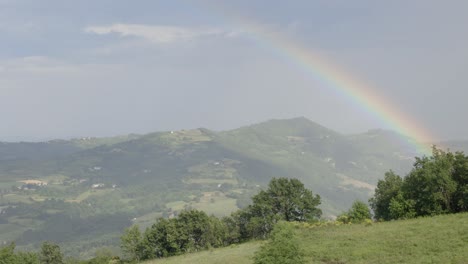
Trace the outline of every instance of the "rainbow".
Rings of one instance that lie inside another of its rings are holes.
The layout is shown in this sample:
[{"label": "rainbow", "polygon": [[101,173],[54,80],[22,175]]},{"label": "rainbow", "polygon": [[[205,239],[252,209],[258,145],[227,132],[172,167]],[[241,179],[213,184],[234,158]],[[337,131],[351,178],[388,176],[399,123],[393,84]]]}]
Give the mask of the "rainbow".
[{"label": "rainbow", "polygon": [[400,111],[393,105],[384,98],[375,92],[375,89],[354,78],[336,64],[332,63],[330,59],[322,57],[318,52],[314,52],[308,48],[280,33],[244,17],[240,17],[227,11],[228,9],[217,6],[216,10],[220,11],[236,22],[250,36],[260,45],[270,49],[301,70],[317,79],[335,92],[343,97],[351,104],[362,109],[366,113],[376,118],[385,127],[395,131],[401,135],[401,140],[407,144],[413,149],[421,154],[431,154],[432,145],[427,142],[435,142],[435,137],[425,128],[415,120],[411,119],[408,115]]},{"label": "rainbow", "polygon": [[266,29],[254,24],[250,23],[243,25],[248,25],[247,30],[257,42],[270,47],[276,53],[306,73],[311,74],[317,79],[342,96],[353,105],[360,108],[365,112],[377,118],[381,124],[402,135],[402,140],[413,146],[415,150],[424,154],[431,154],[431,146],[421,142],[433,142],[434,138],[428,130],[404,113],[400,111],[394,106],[377,93],[369,86],[347,74],[347,72],[331,62],[330,60],[291,40],[277,32]]}]

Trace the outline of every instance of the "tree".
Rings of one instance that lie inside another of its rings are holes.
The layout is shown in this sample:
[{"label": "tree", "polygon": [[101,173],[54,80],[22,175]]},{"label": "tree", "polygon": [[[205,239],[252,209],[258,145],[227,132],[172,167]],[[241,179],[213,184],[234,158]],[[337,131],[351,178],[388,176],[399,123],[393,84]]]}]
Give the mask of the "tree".
[{"label": "tree", "polygon": [[452,203],[451,207],[454,212],[464,212],[468,211],[468,156],[466,156],[461,152],[457,152],[454,157],[453,172],[453,180],[457,183],[457,187],[453,195]]},{"label": "tree", "polygon": [[363,222],[368,219],[371,219],[371,214],[368,205],[361,201],[355,201],[350,209],[347,214],[349,218],[352,223],[359,223]]},{"label": "tree", "polygon": [[392,219],[390,215],[389,208],[390,203],[392,199],[397,195],[400,190],[403,183],[403,179],[390,170],[390,171],[385,173],[385,177],[384,180],[379,180],[377,184],[375,191],[374,197],[369,200],[370,205],[374,212],[375,218],[378,219],[388,220]]},{"label": "tree", "polygon": [[254,264],[301,264],[305,263],[304,257],[304,253],[300,247],[300,243],[295,234],[292,226],[285,222],[279,222],[275,227],[271,235],[270,240],[257,251],[254,256]]},{"label": "tree", "polygon": [[164,257],[182,254],[183,253],[197,251],[211,247],[218,247],[224,245],[227,240],[228,229],[224,224],[224,222],[214,217],[210,217],[203,211],[192,210],[188,211],[182,211],[177,218],[167,219],[161,219],[146,230],[141,243],[141,259],[149,259],[157,257]]},{"label": "tree", "polygon": [[210,224],[210,219],[205,212],[196,210],[182,211],[177,219],[177,226],[180,231],[179,234],[179,238],[180,248],[184,251],[188,252],[197,251],[208,246],[209,242],[206,236],[209,232]]},{"label": "tree", "polygon": [[297,179],[277,178],[273,178],[270,182],[267,190],[262,190],[252,198],[254,203],[241,212],[240,216],[247,220],[245,224],[240,228],[241,236],[248,238],[260,238],[265,239],[272,230],[275,224],[280,220],[289,221],[310,221],[314,219],[319,218],[321,214],[321,210],[316,207],[320,204],[320,196],[316,195],[314,196],[312,192],[304,187],[303,183]]},{"label": "tree", "polygon": [[141,259],[142,255],[142,235],[137,224],[125,229],[123,236],[122,234],[121,239],[121,247],[122,251],[126,256],[129,260],[134,260],[138,261]]},{"label": "tree", "polygon": [[41,263],[44,264],[63,264],[63,256],[61,252],[60,247],[56,244],[49,242],[44,242],[41,246],[40,259]]},{"label": "tree", "polygon": [[415,201],[410,199],[405,199],[402,192],[400,190],[397,195],[391,199],[388,210],[389,210],[389,218],[392,219],[407,219],[414,218],[416,215],[415,208],[414,210],[415,205]]},{"label": "tree", "polygon": [[445,152],[434,147],[432,157],[417,158],[413,169],[405,179],[402,187],[403,197],[407,200],[414,200],[414,208],[416,216],[434,215],[453,212],[451,207],[453,195],[457,189],[457,182],[453,179],[454,165],[455,160],[453,153]]},{"label": "tree", "polygon": [[369,201],[377,218],[386,220],[452,213],[463,212],[468,211],[468,157],[461,152],[454,153],[442,151],[434,146],[431,157],[424,156],[421,158],[417,157],[412,170],[403,180],[391,171],[387,173],[384,181],[379,181],[374,197]]},{"label": "tree", "polygon": [[350,209],[346,212],[338,216],[337,221],[344,223],[361,223],[365,221],[366,220],[371,219],[371,214],[368,205],[361,201],[355,201]]},{"label": "tree", "polygon": [[15,253],[15,245],[16,244],[12,243],[8,245],[1,248],[0,249],[0,264],[40,264],[40,262],[37,254],[33,252],[22,252],[22,251]]},{"label": "tree", "polygon": [[179,239],[181,230],[179,230],[176,222],[176,218],[170,219],[165,219],[161,218],[158,221],[145,231],[143,238],[142,247],[142,259],[151,259],[157,257],[166,257],[175,255],[180,254],[181,250]]},{"label": "tree", "polygon": [[17,259],[14,253],[15,245],[14,243],[10,243],[12,244],[0,248],[0,264],[5,264],[18,263],[17,260]]},{"label": "tree", "polygon": [[257,207],[260,208],[261,213],[271,213],[275,215],[278,215],[281,220],[290,221],[308,221],[320,217],[322,212],[316,207],[321,204],[319,195],[313,195],[312,191],[305,188],[303,183],[297,179],[277,178],[273,178],[270,182],[266,191],[262,191],[253,197],[253,208]]}]

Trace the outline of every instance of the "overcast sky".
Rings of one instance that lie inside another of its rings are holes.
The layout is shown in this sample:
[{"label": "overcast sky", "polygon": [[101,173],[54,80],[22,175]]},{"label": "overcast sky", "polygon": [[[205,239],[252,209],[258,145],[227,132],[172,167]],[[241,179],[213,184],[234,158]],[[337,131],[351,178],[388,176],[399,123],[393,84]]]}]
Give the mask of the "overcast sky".
[{"label": "overcast sky", "polygon": [[468,1],[438,1],[310,0],[299,1],[245,0],[240,1],[70,0],[0,0],[0,141],[33,140],[87,136],[100,136],[202,127],[218,130],[229,129],[270,119],[303,116],[342,133],[364,132],[369,129],[387,127],[349,100],[337,96],[328,86],[297,68],[286,58],[273,51],[268,44],[257,40],[236,17],[247,17],[284,35],[314,52],[322,54],[349,74],[367,83],[394,107],[442,139],[468,139],[468,15]]}]

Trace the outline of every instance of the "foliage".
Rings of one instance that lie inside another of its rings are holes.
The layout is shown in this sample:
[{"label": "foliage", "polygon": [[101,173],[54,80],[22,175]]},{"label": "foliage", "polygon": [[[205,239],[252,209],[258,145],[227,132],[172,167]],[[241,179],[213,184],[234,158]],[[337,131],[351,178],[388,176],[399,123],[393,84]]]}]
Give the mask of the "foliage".
[{"label": "foliage", "polygon": [[292,226],[283,222],[279,222],[275,227],[271,235],[270,240],[257,251],[254,256],[254,264],[301,264],[305,263],[304,257],[304,253],[300,247],[300,242],[296,236],[294,230]]},{"label": "foliage", "polygon": [[[298,223],[296,229],[296,236],[304,253],[306,263],[346,263],[350,264],[365,263],[379,263],[383,264],[404,263],[455,263],[460,264],[465,263],[468,258],[468,252],[465,245],[468,240],[468,232],[466,225],[468,218],[468,213],[461,213],[418,218],[400,221],[377,222],[370,226],[362,225],[338,225],[334,223],[324,222],[320,224]],[[215,264],[219,263],[230,264],[244,263],[248,264],[254,262],[253,257],[258,249],[264,244],[263,240],[245,243],[208,251],[145,262],[145,264]]]},{"label": "foliage", "polygon": [[266,191],[262,191],[253,197],[253,209],[257,206],[265,208],[266,210],[270,210],[273,215],[278,215],[281,220],[290,221],[308,221],[315,218],[319,218],[322,212],[317,207],[320,203],[320,196],[316,195],[314,196],[312,192],[304,187],[304,184],[297,179],[277,178],[273,178],[270,182]]},{"label": "foliage", "polygon": [[20,251],[16,253],[17,261],[18,264],[40,264],[40,262],[38,254],[34,252],[26,252]]},{"label": "foliage", "polygon": [[310,221],[319,218],[321,214],[321,210],[317,207],[320,203],[320,195],[314,196],[312,192],[304,187],[304,184],[297,179],[277,178],[273,178],[270,182],[267,190],[262,190],[252,198],[253,204],[248,206],[240,215],[243,219],[244,224],[243,229],[244,237],[257,238],[266,238],[273,228],[276,222],[280,220],[289,221]]},{"label": "foliage", "polygon": [[359,223],[363,222],[368,219],[371,219],[371,214],[368,205],[361,201],[355,201],[350,209],[347,214],[348,214],[349,218],[352,223]]},{"label": "foliage", "polygon": [[350,223],[362,223],[366,221],[371,219],[371,214],[368,205],[361,201],[355,201],[350,209],[346,212],[342,214],[337,217],[337,221],[345,224]]},{"label": "foliage", "polygon": [[176,217],[168,219],[161,218],[141,235],[137,226],[126,229],[121,238],[121,247],[127,258],[131,260],[140,260],[167,257],[214,247],[220,247],[248,240],[254,238],[266,238],[279,220],[291,221],[310,221],[319,217],[322,212],[316,206],[320,204],[320,199],[318,195],[314,196],[310,190],[306,189],[298,179],[275,178],[270,181],[268,189],[253,197],[253,204],[242,210],[232,213],[230,217],[220,219],[213,216],[209,217],[205,212],[194,210],[183,211]]},{"label": "foliage", "polygon": [[1,248],[0,249],[0,264],[40,264],[39,258],[37,254],[33,252],[15,252],[15,245],[16,244],[12,243],[8,245]]},{"label": "foliage", "polygon": [[388,220],[393,219],[410,218],[420,216],[427,216],[450,213],[455,213],[468,211],[468,157],[461,152],[452,153],[443,151],[434,147],[433,152],[431,157],[416,158],[413,169],[403,180],[392,172],[386,174],[385,180],[379,182],[374,196],[370,201],[372,207],[378,219]]},{"label": "foliage", "polygon": [[14,243],[10,243],[12,244],[0,248],[0,264],[4,264],[17,263],[17,259],[14,253],[15,245]]},{"label": "foliage", "polygon": [[58,245],[50,242],[43,242],[41,246],[40,256],[40,260],[42,264],[63,264],[63,255]]},{"label": "foliage", "polygon": [[321,210],[316,207],[320,204],[320,198],[318,195],[314,196],[310,190],[306,189],[298,179],[274,178],[270,181],[268,190],[261,191],[252,198],[252,204],[245,208],[231,214],[231,216],[223,219],[227,234],[226,239],[226,243],[234,243],[248,240],[254,238],[266,239],[277,222],[281,220],[288,221],[311,221],[317,219],[321,214]]},{"label": "foliage", "polygon": [[194,252],[212,247],[219,247],[227,244],[226,240],[227,230],[223,221],[215,217],[208,217],[205,212],[194,210],[180,212],[178,217],[170,219],[160,219],[145,231],[141,242],[137,243],[138,239],[137,237],[138,233],[133,229],[127,230],[126,234],[122,237],[122,241],[130,241],[131,243],[126,242],[124,248],[130,248],[136,258],[147,259],[177,255],[188,252]]},{"label": "foliage", "polygon": [[122,234],[121,239],[121,247],[122,251],[129,260],[135,260],[137,261],[141,259],[142,248],[142,235],[138,226],[137,224],[125,229],[123,236]]},{"label": "foliage", "polygon": [[374,212],[376,220],[377,219],[389,220],[393,218],[390,216],[388,208],[389,208],[391,200],[396,196],[400,189],[403,183],[403,179],[399,176],[395,174],[391,169],[390,171],[385,173],[384,179],[378,181],[375,191],[374,197],[369,200],[371,206]]}]

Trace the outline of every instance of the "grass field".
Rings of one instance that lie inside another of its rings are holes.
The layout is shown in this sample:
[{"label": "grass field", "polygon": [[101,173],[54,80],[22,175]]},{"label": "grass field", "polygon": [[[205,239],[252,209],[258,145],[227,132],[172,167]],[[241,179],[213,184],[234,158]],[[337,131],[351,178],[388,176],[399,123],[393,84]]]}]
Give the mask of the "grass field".
[{"label": "grass field", "polygon": [[[468,214],[438,216],[429,218],[422,218],[409,220],[377,223],[368,226],[364,225],[351,225],[312,227],[298,227],[297,233],[304,249],[308,263],[443,263],[468,263]],[[251,242],[246,244],[165,259],[145,262],[145,264],[162,263],[170,264],[175,263],[183,264],[196,263],[214,264],[219,263],[252,263],[252,257],[262,242]]]},{"label": "grass field", "polygon": [[203,251],[198,253],[184,255],[165,259],[161,259],[145,262],[144,264],[208,264],[231,264],[248,263],[252,263],[251,258],[256,250],[261,246],[260,242],[251,242],[238,245],[232,245],[228,247],[219,249]]}]

